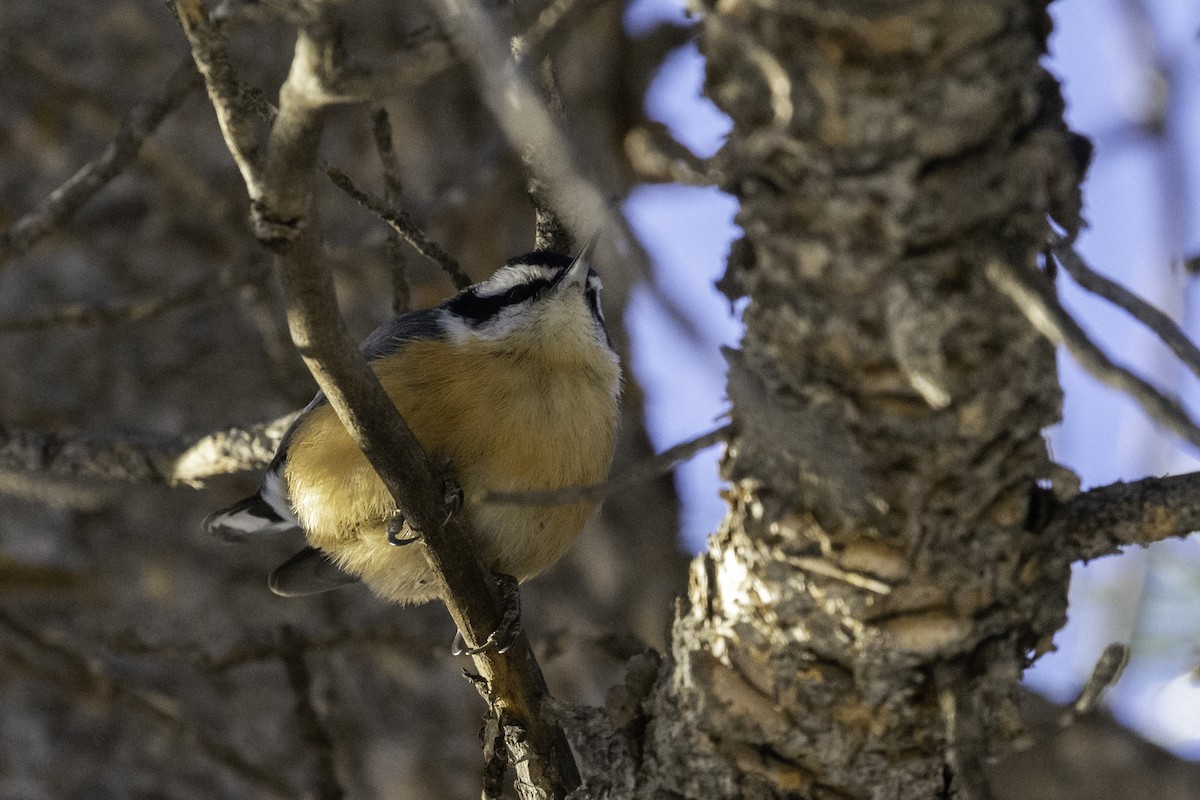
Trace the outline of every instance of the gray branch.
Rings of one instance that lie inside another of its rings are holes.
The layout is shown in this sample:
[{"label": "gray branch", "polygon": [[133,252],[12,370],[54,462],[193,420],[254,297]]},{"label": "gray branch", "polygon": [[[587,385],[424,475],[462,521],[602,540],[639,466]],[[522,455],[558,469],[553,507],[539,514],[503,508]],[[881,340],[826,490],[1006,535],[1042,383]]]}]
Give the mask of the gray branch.
[{"label": "gray branch", "polygon": [[[509,41],[499,33],[503,28],[492,13],[475,0],[430,0],[428,5],[445,27],[459,56],[472,70],[485,103],[494,115],[517,152],[521,154],[537,182],[544,203],[562,214],[569,208],[572,216],[564,222],[583,238],[602,228],[628,239],[632,238],[598,187],[584,176],[566,139],[520,64],[512,56]],[[524,52],[533,52],[538,45],[527,40],[523,44]]]},{"label": "gray branch", "polygon": [[1050,520],[1046,535],[1062,543],[1072,560],[1085,561],[1116,553],[1125,545],[1143,545],[1169,538],[1184,537],[1200,529],[1200,472],[1160,478],[1146,478],[1128,483],[1120,482],[1086,491],[1059,507]]},{"label": "gray branch", "polygon": [[1101,297],[1125,311],[1152,331],[1180,360],[1195,375],[1200,378],[1200,350],[1168,315],[1118,283],[1093,270],[1067,240],[1057,237],[1050,248],[1058,262],[1082,288]]},{"label": "gray branch", "polygon": [[214,476],[261,468],[269,463],[282,436],[295,415],[289,415],[267,423],[227,429],[199,436],[138,436],[112,437],[41,432],[0,424],[0,473],[42,475],[54,478],[89,481],[110,481],[183,485],[198,488]]},{"label": "gray branch", "polygon": [[425,234],[406,212],[395,209],[384,200],[356,186],[346,174],[334,167],[327,167],[326,172],[331,181],[346,194],[388,224],[392,231],[404,239],[421,254],[442,268],[449,276],[457,289],[463,289],[471,285],[472,281],[455,258]]}]

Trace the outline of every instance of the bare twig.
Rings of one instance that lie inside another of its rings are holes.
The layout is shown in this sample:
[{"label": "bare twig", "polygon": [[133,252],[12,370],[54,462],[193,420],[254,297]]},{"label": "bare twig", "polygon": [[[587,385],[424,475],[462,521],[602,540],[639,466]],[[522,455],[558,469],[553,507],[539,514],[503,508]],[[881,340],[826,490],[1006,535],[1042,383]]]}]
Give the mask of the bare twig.
[{"label": "bare twig", "polygon": [[195,64],[201,73],[228,148],[242,176],[252,201],[257,201],[261,196],[260,177],[259,173],[261,157],[259,136],[254,126],[252,111],[258,106],[243,90],[233,71],[223,35],[210,20],[202,0],[176,0],[175,7],[179,20],[188,39]]},{"label": "bare twig", "polygon": [[[400,167],[394,151],[390,121],[386,109],[380,106],[372,116],[374,137],[383,169],[384,185],[384,202],[388,208],[400,208],[401,193]],[[401,246],[399,233],[394,229],[390,229],[387,238],[389,271],[392,282],[393,296],[392,309],[398,314],[408,311],[411,306],[411,293],[407,275],[407,260]]]},{"label": "bare twig", "polygon": [[232,428],[195,437],[143,436],[109,437],[38,432],[0,424],[0,473],[37,474],[59,478],[146,483],[182,484],[197,488],[213,476],[264,467],[269,463],[284,432],[295,414],[263,424]]},{"label": "bare twig", "polygon": [[336,186],[361,205],[369,210],[385,222],[420,253],[441,267],[450,277],[456,288],[461,289],[471,285],[472,281],[456,260],[438,244],[426,236],[406,212],[399,210],[394,210],[380,198],[356,186],[347,175],[334,167],[329,167],[326,171],[329,177]]},{"label": "bare twig", "polygon": [[[470,66],[485,102],[517,151],[526,161],[544,194],[544,204],[562,214],[570,210],[573,218],[565,220],[576,233],[586,235],[603,228],[627,240],[631,237],[619,215],[612,212],[605,194],[583,175],[568,142],[556,125],[549,110],[545,107],[532,83],[512,57],[509,41],[498,33],[504,28],[478,0],[430,0],[429,7],[439,17],[448,33],[460,58]],[[526,41],[525,48],[534,46]]]},{"label": "bare twig", "polygon": [[1186,367],[1196,376],[1200,378],[1200,350],[1168,315],[1118,283],[1091,269],[1074,248],[1063,238],[1055,237],[1050,250],[1062,266],[1082,288],[1107,300],[1128,313],[1148,328],[1165,344],[1169,347]]},{"label": "bare twig", "polygon": [[280,776],[246,761],[239,752],[219,738],[205,733],[188,720],[174,698],[131,686],[113,677],[105,668],[102,660],[77,652],[62,641],[25,625],[0,609],[0,627],[12,637],[42,655],[53,658],[54,666],[48,668],[43,659],[35,663],[14,652],[15,656],[41,677],[48,676],[69,693],[105,696],[118,695],[124,705],[180,733],[197,746],[211,760],[271,797],[295,798],[295,791]]},{"label": "bare twig", "polygon": [[1080,715],[1088,713],[1097,706],[1105,693],[1119,681],[1129,661],[1130,649],[1128,645],[1121,643],[1113,643],[1108,645],[1096,663],[1086,684],[1077,698],[1060,720],[1060,726],[1065,727],[1070,726]]},{"label": "bare twig", "polygon": [[[570,254],[574,249],[574,238],[561,217],[554,209],[543,185],[539,182],[536,172],[527,168],[528,191],[535,214],[535,249]],[[564,114],[564,101],[556,68],[550,57],[543,57],[538,65],[538,77],[547,107],[556,123],[561,125]],[[517,55],[517,45],[514,39],[513,50]]]},{"label": "bare twig", "polygon": [[458,63],[448,42],[441,38],[436,37],[425,39],[392,56],[384,64],[369,68],[343,68],[333,73],[320,64],[313,74],[316,79],[310,87],[312,99],[323,104],[339,104],[377,101],[420,85]]},{"label": "bare twig", "polygon": [[191,92],[199,86],[199,77],[190,61],[185,61],[171,75],[161,93],[134,106],[122,121],[115,137],[102,154],[84,166],[53,192],[34,209],[22,217],[0,236],[0,266],[10,259],[27,251],[40,240],[68,222],[81,206],[134,161],[144,141],[151,135],[166,116],[179,107]]},{"label": "bare twig", "polygon": [[1142,545],[1168,538],[1186,536],[1200,529],[1200,472],[1174,476],[1147,478],[1128,483],[1120,482],[1086,491],[1054,510],[1045,534],[1061,543],[1072,560],[1084,561],[1116,553],[1124,546],[1138,544]]},{"label": "bare twig", "polygon": [[1028,273],[1000,260],[991,260],[985,267],[986,275],[996,287],[1013,301],[1034,326],[1054,344],[1064,344],[1080,364],[1091,374],[1102,382],[1127,394],[1137,402],[1150,417],[1192,445],[1200,447],[1200,430],[1179,404],[1127,369],[1116,365],[1089,337],[1059,303],[1047,281],[1040,274]]},{"label": "bare twig", "polygon": [[[469,647],[485,642],[501,624],[500,591],[480,560],[472,534],[461,515],[447,517],[441,477],[359,353],[340,322],[331,276],[320,262],[321,247],[312,176],[316,167],[326,99],[320,92],[317,73],[331,53],[336,53],[334,32],[321,19],[299,30],[291,70],[280,92],[279,112],[272,129],[256,231],[262,243],[278,253],[292,339],[351,438],[360,447],[413,529],[419,530],[440,594]],[[473,657],[497,714],[525,731],[525,743],[543,768],[537,779],[539,796],[563,798],[580,784],[579,776],[562,730],[542,719],[539,708],[548,691],[526,636],[519,633],[511,648],[502,654],[490,648]]]},{"label": "bare twig", "polygon": [[295,700],[295,712],[302,740],[307,747],[309,759],[307,785],[312,790],[304,796],[321,800],[340,800],[346,795],[337,775],[333,740],[321,717],[314,706],[312,698],[312,678],[306,659],[306,645],[304,639],[292,628],[284,626],[281,636],[283,650],[280,657]]},{"label": "bare twig", "polygon": [[566,487],[555,489],[520,491],[485,491],[471,497],[473,502],[503,505],[563,505],[598,502],[613,491],[645,483],[668,471],[677,464],[690,458],[704,449],[729,439],[734,429],[731,423],[707,433],[676,445],[653,457],[635,464],[616,477],[601,484]]}]

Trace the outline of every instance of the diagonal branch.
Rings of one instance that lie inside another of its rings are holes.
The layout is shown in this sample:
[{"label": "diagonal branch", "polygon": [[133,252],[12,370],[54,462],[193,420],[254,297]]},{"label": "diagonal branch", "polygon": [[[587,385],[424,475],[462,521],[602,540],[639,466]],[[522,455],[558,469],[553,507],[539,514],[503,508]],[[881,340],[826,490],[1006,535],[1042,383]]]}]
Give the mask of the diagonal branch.
[{"label": "diagonal branch", "polygon": [[[380,105],[372,114],[373,134],[383,170],[384,186],[384,201],[387,207],[398,208],[401,198],[400,166],[394,150],[390,121],[387,111]],[[393,296],[392,309],[397,314],[409,311],[411,306],[411,291],[407,274],[407,260],[400,244],[400,235],[394,229],[389,232],[387,240],[389,274],[392,281]]]},{"label": "diagonal branch", "polygon": [[996,258],[986,264],[985,271],[988,279],[1017,306],[1035,328],[1056,345],[1065,345],[1078,362],[1091,374],[1104,383],[1131,396],[1150,417],[1192,445],[1200,448],[1200,430],[1177,401],[1166,396],[1150,384],[1123,367],[1117,365],[1098,347],[1060,304],[1043,275],[1026,272]]},{"label": "diagonal branch", "polygon": [[421,254],[442,268],[449,275],[457,290],[471,285],[472,281],[455,258],[443,249],[439,244],[428,237],[406,212],[394,209],[382,199],[356,186],[346,174],[334,167],[325,169],[331,181],[346,194],[388,224],[391,229],[411,245]]},{"label": "diagonal branch", "polygon": [[42,239],[70,221],[79,208],[135,160],[145,140],[154,132],[165,117],[178,108],[199,84],[199,77],[189,59],[176,68],[161,93],[134,106],[122,121],[115,137],[102,154],[84,166],[33,209],[22,217],[0,236],[0,266],[10,259],[26,252]]},{"label": "diagonal branch", "polygon": [[195,64],[204,78],[204,82],[228,148],[242,176],[252,201],[256,201],[261,195],[259,170],[261,158],[259,137],[254,125],[252,110],[256,105],[244,92],[233,71],[224,36],[209,17],[202,0],[176,0],[175,7],[179,21],[188,39]]},{"label": "diagonal branch", "polygon": [[1101,297],[1125,311],[1148,328],[1165,344],[1169,347],[1186,367],[1196,376],[1200,378],[1200,350],[1168,315],[1118,283],[1093,270],[1065,238],[1055,237],[1050,249],[1056,259],[1082,288]]},{"label": "diagonal branch", "polygon": [[1200,529],[1200,472],[1175,476],[1146,478],[1128,483],[1120,482],[1092,489],[1077,496],[1059,507],[1051,517],[1045,535],[1062,544],[1072,560],[1085,561],[1118,552],[1121,547],[1137,544],[1144,545],[1163,539],[1186,536]]},{"label": "diagonal branch", "polygon": [[[427,5],[443,23],[460,58],[471,68],[484,101],[497,120],[515,149],[525,160],[543,192],[545,202],[560,213],[571,208],[573,217],[564,221],[577,233],[586,236],[601,228],[620,233],[625,242],[632,238],[619,214],[613,212],[604,194],[582,172],[568,142],[522,68],[514,59],[507,41],[499,33],[503,28],[492,13],[475,0],[428,0]],[[539,44],[525,40],[524,45],[531,53]]]},{"label": "diagonal branch", "polygon": [[[291,69],[280,91],[279,113],[273,123],[259,202],[253,208],[259,240],[277,253],[293,341],[345,428],[372,465],[409,523],[422,533],[425,551],[439,583],[439,592],[469,646],[486,641],[501,623],[499,590],[479,558],[472,534],[460,514],[447,518],[440,476],[350,339],[341,323],[330,274],[321,261],[321,242],[313,186],[326,100],[321,92],[318,72],[323,69],[337,37],[320,19],[298,33]],[[563,798],[579,784],[579,776],[562,730],[544,721],[539,709],[548,692],[527,638],[521,633],[504,655],[489,648],[474,658],[497,714],[523,730],[532,759],[514,766],[538,787],[528,795]]]}]

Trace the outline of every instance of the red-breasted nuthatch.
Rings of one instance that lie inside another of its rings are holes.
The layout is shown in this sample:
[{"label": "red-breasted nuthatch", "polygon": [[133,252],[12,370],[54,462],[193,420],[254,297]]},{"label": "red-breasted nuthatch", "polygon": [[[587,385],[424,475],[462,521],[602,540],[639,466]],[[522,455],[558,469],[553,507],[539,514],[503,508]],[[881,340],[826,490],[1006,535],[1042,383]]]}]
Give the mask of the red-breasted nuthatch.
[{"label": "red-breasted nuthatch", "polygon": [[[575,259],[543,250],[510,260],[489,279],[464,290],[437,307],[399,315],[373,332],[361,346],[362,353],[419,441],[435,461],[450,460],[467,501],[463,510],[490,569],[524,581],[547,569],[568,550],[594,509],[594,504],[554,505],[476,504],[470,500],[482,492],[540,490],[599,483],[606,478],[613,452],[620,385],[619,363],[607,335],[599,303],[600,280],[583,255]],[[287,430],[257,494],[209,516],[205,527],[226,538],[302,528],[310,545],[276,570],[268,581],[273,591],[286,596],[312,594],[359,579],[384,600],[420,604],[438,595],[422,548],[392,546],[406,542],[388,524],[397,517],[394,501],[320,392]]]}]

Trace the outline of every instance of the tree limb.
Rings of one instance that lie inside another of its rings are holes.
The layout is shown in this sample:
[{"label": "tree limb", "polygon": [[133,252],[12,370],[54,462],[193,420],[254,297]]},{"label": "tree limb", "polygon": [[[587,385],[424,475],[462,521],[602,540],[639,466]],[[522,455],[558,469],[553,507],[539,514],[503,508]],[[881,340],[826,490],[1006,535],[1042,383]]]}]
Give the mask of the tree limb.
[{"label": "tree limb", "polygon": [[209,17],[202,0],[176,0],[175,7],[179,21],[189,42],[192,56],[201,73],[228,148],[243,178],[252,202],[257,201],[261,194],[259,169],[261,158],[259,137],[253,122],[252,106],[235,77],[223,36]]},{"label": "tree limb", "polygon": [[0,424],[0,473],[37,474],[66,479],[147,483],[182,484],[198,489],[213,476],[265,467],[270,462],[284,432],[296,415],[290,414],[270,422],[222,430],[199,436],[160,436],[151,435],[112,437],[41,432]]},{"label": "tree limb", "polygon": [[1200,528],[1200,471],[1188,474],[1158,478],[1146,478],[1128,483],[1119,482],[1087,491],[1066,502],[1055,511],[1046,529],[1046,535],[1062,543],[1073,560],[1085,561],[1119,552],[1120,547],[1136,544],[1144,545],[1167,538],[1187,536]]}]

